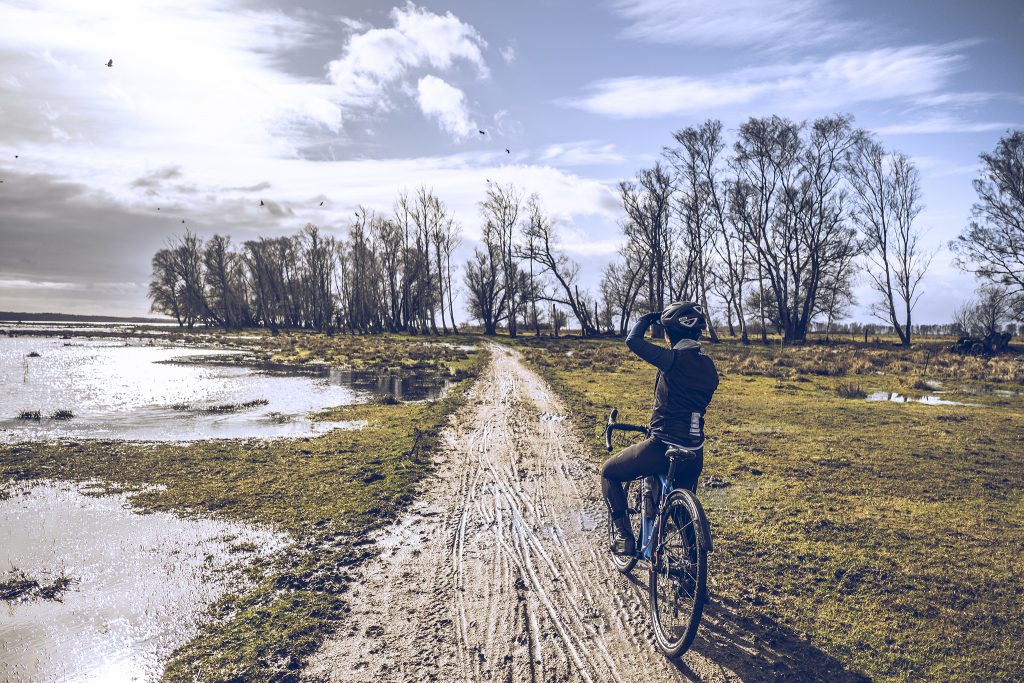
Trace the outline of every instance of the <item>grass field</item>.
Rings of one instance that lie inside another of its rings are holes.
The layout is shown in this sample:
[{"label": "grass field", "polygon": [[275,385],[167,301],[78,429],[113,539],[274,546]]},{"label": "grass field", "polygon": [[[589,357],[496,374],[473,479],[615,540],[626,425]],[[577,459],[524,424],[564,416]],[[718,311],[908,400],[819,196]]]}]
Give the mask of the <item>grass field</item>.
[{"label": "grass field", "polygon": [[371,557],[365,542],[370,531],[391,521],[414,497],[418,483],[431,469],[430,453],[449,413],[461,403],[466,385],[486,360],[478,338],[431,339],[396,336],[355,337],[297,334],[274,337],[259,335],[222,339],[226,345],[244,348],[274,362],[328,362],[360,368],[440,375],[456,382],[445,399],[434,402],[385,402],[345,407],[322,413],[322,419],[364,421],[368,424],[359,430],[335,430],[319,437],[302,439],[208,441],[184,445],[89,441],[0,447],[0,493],[3,482],[14,479],[103,480],[111,488],[135,490],[145,485],[162,485],[136,493],[131,502],[140,510],[164,510],[186,515],[212,514],[234,520],[268,525],[289,533],[295,542],[275,559],[246,568],[254,589],[221,599],[198,635],[176,652],[164,674],[167,681],[296,681],[306,656],[345,618],[345,596],[353,567]]},{"label": "grass field", "polygon": [[[815,646],[854,670],[880,681],[1019,681],[1024,672],[1024,434],[1024,358],[1020,352],[991,360],[961,357],[941,351],[949,341],[934,341],[905,350],[883,345],[742,346],[733,342],[705,346],[723,377],[707,416],[708,442],[704,477],[715,477],[720,487],[699,489],[714,528],[716,549],[711,563],[715,597],[751,617],[766,618],[809,638]],[[597,461],[605,456],[600,429],[611,407],[620,408],[620,421],[647,422],[655,371],[630,355],[621,340],[541,339],[522,337],[513,342],[565,398]],[[882,391],[921,396],[940,381],[943,399],[975,405],[931,405],[863,400],[862,395]]]}]

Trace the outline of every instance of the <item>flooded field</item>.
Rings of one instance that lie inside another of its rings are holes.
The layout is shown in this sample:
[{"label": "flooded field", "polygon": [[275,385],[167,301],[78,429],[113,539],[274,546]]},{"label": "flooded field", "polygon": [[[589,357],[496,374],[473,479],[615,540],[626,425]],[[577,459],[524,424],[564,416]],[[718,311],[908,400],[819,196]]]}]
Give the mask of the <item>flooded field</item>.
[{"label": "flooded field", "polygon": [[125,494],[91,496],[86,485],[31,482],[7,488],[10,496],[0,502],[0,582],[15,576],[31,577],[43,583],[64,576],[68,581],[67,589],[53,600],[34,596],[0,602],[0,681],[150,681],[159,679],[166,656],[196,631],[203,610],[225,591],[239,585],[242,567],[257,557],[272,554],[285,546],[287,536],[248,526],[209,519],[183,519],[167,513],[138,514],[130,510]]},{"label": "flooded field", "polygon": [[267,368],[239,363],[236,352],[181,347],[130,339],[0,337],[0,382],[6,390],[0,395],[0,442],[38,441],[55,438],[175,441],[233,438],[307,437],[347,424],[309,420],[309,413],[328,407],[358,403],[389,394],[402,401],[437,397],[445,388],[445,382],[318,367],[312,372],[284,367]]}]

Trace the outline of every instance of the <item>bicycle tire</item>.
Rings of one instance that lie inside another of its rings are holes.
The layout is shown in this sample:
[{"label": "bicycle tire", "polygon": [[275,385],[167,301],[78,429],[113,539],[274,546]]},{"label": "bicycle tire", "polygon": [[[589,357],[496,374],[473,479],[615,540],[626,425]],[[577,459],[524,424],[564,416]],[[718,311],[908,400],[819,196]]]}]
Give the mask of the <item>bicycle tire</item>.
[{"label": "bicycle tire", "polygon": [[[631,526],[636,540],[638,552],[631,556],[626,556],[610,553],[613,566],[620,572],[624,574],[629,574],[637,563],[639,554],[639,545],[641,541],[641,521],[644,513],[643,496],[643,479],[630,482],[625,482],[623,486],[627,502],[627,508],[630,513]],[[608,522],[609,540],[612,536],[611,518],[609,513]]]},{"label": "bicycle tire", "polygon": [[651,563],[649,586],[649,603],[656,645],[665,656],[673,659],[682,655],[691,645],[697,633],[707,597],[707,539],[711,538],[706,519],[694,494],[685,488],[671,492],[666,501],[656,528],[656,560]]}]

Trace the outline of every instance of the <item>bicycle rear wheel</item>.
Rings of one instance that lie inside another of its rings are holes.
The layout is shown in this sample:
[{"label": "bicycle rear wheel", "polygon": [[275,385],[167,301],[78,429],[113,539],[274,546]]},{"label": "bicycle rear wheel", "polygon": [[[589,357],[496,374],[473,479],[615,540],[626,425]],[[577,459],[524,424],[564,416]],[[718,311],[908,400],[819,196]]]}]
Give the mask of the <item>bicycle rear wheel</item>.
[{"label": "bicycle rear wheel", "polygon": [[671,492],[666,502],[659,521],[655,559],[651,567],[649,586],[651,615],[657,647],[669,658],[678,657],[688,649],[696,636],[707,595],[707,541],[711,534],[706,527],[706,519],[694,494],[685,488]]},{"label": "bicycle rear wheel", "polygon": [[[627,574],[631,572],[638,560],[639,549],[641,541],[641,521],[644,513],[643,506],[643,479],[624,483],[623,487],[627,502],[627,508],[630,515],[631,525],[637,545],[637,553],[631,556],[618,555],[611,552],[612,563],[618,571]],[[608,523],[609,540],[612,538],[611,516],[609,514]]]}]

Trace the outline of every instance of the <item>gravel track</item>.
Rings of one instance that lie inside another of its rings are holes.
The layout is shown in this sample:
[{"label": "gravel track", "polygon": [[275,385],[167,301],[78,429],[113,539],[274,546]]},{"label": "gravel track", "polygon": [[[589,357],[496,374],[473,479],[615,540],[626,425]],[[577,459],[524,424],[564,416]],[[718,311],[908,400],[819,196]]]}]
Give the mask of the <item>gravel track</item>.
[{"label": "gravel track", "polygon": [[493,344],[490,363],[471,391],[468,404],[456,413],[443,435],[445,446],[424,493],[408,515],[376,540],[381,556],[367,565],[352,591],[346,629],[325,644],[306,671],[309,679],[339,681],[739,681],[735,672],[691,650],[677,666],[654,650],[647,613],[646,576],[639,569],[634,580],[618,574],[609,562],[605,548],[604,507],[599,495],[597,471],[566,420],[566,409],[544,381],[525,366],[514,351]]}]

